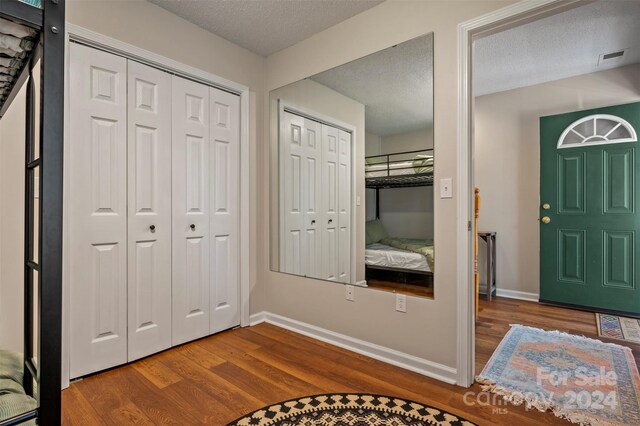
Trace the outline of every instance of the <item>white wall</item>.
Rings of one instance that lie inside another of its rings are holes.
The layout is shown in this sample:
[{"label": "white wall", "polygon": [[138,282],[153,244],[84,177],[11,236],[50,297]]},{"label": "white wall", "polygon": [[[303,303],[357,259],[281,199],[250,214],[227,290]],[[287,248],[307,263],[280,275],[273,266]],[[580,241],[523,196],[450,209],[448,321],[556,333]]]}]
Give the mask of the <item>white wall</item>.
[{"label": "white wall", "polygon": [[[539,195],[540,191],[539,136],[539,118],[543,116],[593,108],[640,101],[640,64],[556,81],[479,97],[475,101],[475,172],[476,186],[480,188],[482,200],[479,222],[480,231],[497,231],[497,288],[539,294]],[[481,283],[484,282],[484,244],[480,244]]]},{"label": "white wall", "polygon": [[433,137],[433,129],[429,128],[411,132],[391,135],[382,137],[379,154],[390,154],[398,152],[427,149],[433,148],[434,144]]},{"label": "white wall", "polygon": [[[355,302],[346,301],[344,286],[273,272],[268,269],[269,218],[263,217],[258,243],[262,250],[263,262],[259,274],[265,285],[265,308],[274,313],[396,350],[449,368],[449,375],[454,376],[456,364],[456,239],[456,198],[435,201],[435,244],[437,248],[435,284],[435,300],[408,296],[406,313],[395,312],[395,295],[389,292],[356,288]],[[266,90],[275,89],[366,55],[434,31],[434,63],[435,111],[434,138],[437,155],[436,179],[456,176],[457,80],[457,24],[511,3],[511,1],[405,1],[389,0],[267,58]],[[261,144],[261,190],[260,211],[268,211],[269,201],[269,150]],[[265,114],[265,124],[270,118]]]},{"label": "white wall", "polygon": [[432,239],[434,235],[434,194],[433,187],[419,187],[384,189],[380,189],[380,219],[389,235],[398,238]]},{"label": "white wall", "polygon": [[[274,271],[279,269],[278,206],[279,195],[278,190],[279,181],[278,166],[278,99],[324,117],[355,127],[355,137],[353,151],[353,157],[354,161],[353,174],[356,184],[364,186],[364,160],[365,134],[364,130],[365,116],[365,108],[362,104],[310,79],[305,79],[270,92],[270,137],[272,166],[271,171],[271,236],[271,267]],[[356,281],[364,280],[364,211],[360,206],[356,211],[356,266]]]},{"label": "white wall", "polygon": [[24,187],[25,165],[25,90],[24,87],[0,121],[0,348],[23,352],[24,322],[23,318],[24,294]]},{"label": "white wall", "polygon": [[365,156],[371,156],[380,154],[381,148],[382,138],[376,134],[370,133],[365,133]]}]

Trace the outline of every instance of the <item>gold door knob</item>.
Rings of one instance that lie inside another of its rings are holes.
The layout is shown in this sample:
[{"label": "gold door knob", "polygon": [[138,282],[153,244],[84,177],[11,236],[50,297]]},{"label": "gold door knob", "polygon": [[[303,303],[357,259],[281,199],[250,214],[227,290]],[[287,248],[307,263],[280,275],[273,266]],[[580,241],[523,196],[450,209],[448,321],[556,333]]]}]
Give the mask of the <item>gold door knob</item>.
[{"label": "gold door knob", "polygon": [[542,209],[547,210],[549,210],[551,206],[549,205],[551,204],[545,203],[542,205]]},{"label": "gold door knob", "polygon": [[541,218],[541,222],[544,224],[548,224],[552,221],[551,220],[548,216],[545,216]]}]

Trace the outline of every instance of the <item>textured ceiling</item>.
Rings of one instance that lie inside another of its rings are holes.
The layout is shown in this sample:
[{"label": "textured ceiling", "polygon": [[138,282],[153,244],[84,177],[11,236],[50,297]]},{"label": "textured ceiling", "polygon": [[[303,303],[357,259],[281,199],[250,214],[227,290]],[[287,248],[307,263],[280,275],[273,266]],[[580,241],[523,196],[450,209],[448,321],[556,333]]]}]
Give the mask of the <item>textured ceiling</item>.
[{"label": "textured ceiling", "polygon": [[199,26],[204,29],[262,56],[267,56],[292,45],[370,8],[382,2],[382,0],[177,0],[148,0],[151,2]]},{"label": "textured ceiling", "polygon": [[[595,72],[640,62],[640,1],[613,1],[609,0],[592,3],[477,40],[475,44],[474,69],[474,89],[477,96],[556,80],[573,76]],[[614,52],[621,49],[628,49],[623,62],[613,65],[598,65],[599,54]]]},{"label": "textured ceiling", "polygon": [[366,131],[381,136],[385,136],[428,128],[433,126],[433,35],[429,34],[397,45],[313,76],[311,79],[365,105],[365,117]]}]

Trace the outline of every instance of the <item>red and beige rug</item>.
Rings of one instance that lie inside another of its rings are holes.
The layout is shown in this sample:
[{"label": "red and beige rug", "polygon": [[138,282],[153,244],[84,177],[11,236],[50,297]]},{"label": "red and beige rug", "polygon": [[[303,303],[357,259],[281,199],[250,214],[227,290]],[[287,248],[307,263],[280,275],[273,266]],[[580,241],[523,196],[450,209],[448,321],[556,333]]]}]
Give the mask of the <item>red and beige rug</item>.
[{"label": "red and beige rug", "polygon": [[549,331],[513,324],[477,379],[483,386],[483,390],[498,394],[516,405],[525,404],[529,408],[533,407],[541,411],[550,410],[557,416],[582,425],[594,425],[615,426],[640,425],[640,379],[631,349],[618,345],[556,331]]}]

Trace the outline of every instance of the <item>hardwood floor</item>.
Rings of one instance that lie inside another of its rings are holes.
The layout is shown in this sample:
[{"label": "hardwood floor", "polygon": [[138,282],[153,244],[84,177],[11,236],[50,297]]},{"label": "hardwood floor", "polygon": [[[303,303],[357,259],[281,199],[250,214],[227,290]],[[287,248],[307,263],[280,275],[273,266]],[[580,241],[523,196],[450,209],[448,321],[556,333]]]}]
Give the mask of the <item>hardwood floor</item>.
[{"label": "hardwood floor", "polygon": [[367,287],[374,289],[399,293],[429,298],[433,298],[434,296],[433,286],[427,286],[408,283],[403,283],[381,280],[371,279],[367,279]]},{"label": "hardwood floor", "polygon": [[595,317],[594,313],[572,309],[556,307],[542,304],[502,298],[496,298],[491,304],[481,297],[479,318],[476,324],[476,371],[479,373],[487,362],[504,335],[510,329],[509,325],[516,323],[549,330],[557,330],[630,347],[633,352],[636,364],[640,370],[640,345],[622,341],[598,337]]},{"label": "hardwood floor", "polygon": [[[300,396],[329,392],[366,392],[391,395],[410,399],[447,410],[482,425],[545,425],[570,424],[550,414],[507,404],[498,399],[491,405],[480,406],[469,392],[480,393],[478,384],[468,389],[446,384],[268,324],[261,324],[253,327],[229,331],[181,346],[119,368],[113,369],[76,382],[63,392],[63,425],[87,425],[162,424],[191,425],[202,424],[223,425],[244,414],[269,404]],[[498,298],[491,303],[481,300],[480,317],[477,326],[477,372],[481,370],[511,323],[520,323],[548,329],[557,329],[596,338],[595,318],[593,314]],[[634,344],[633,349],[638,362],[639,346]]]}]

